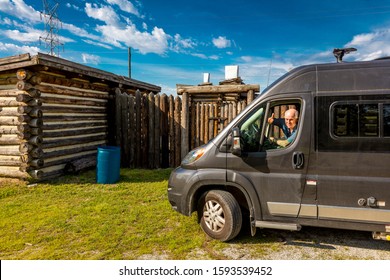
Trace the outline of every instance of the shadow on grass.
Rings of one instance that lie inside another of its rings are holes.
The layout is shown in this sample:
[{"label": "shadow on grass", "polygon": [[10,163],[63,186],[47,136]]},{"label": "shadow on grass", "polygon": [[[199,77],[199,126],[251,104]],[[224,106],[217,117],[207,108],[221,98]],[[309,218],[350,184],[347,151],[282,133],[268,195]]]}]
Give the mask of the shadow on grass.
[{"label": "shadow on grass", "polygon": [[307,247],[328,250],[336,250],[336,246],[345,246],[354,248],[365,249],[378,250],[390,252],[390,242],[381,240],[374,240],[371,235],[371,232],[363,231],[336,229],[305,226],[299,231],[290,231],[271,229],[257,229],[255,236],[251,237],[249,226],[243,228],[237,238],[231,241],[231,243],[242,244],[265,244],[278,242],[284,245],[289,246]]},{"label": "shadow on grass", "polygon": [[[170,174],[173,169],[172,168],[166,169],[148,170],[150,169],[130,169],[122,168],[120,172],[120,176],[119,181],[114,184],[129,183],[148,183],[159,182],[164,181],[169,179]],[[90,169],[76,174],[72,174],[66,175],[53,179],[42,181],[42,183],[50,184],[54,185],[71,184],[97,184],[96,171],[95,169]]]}]

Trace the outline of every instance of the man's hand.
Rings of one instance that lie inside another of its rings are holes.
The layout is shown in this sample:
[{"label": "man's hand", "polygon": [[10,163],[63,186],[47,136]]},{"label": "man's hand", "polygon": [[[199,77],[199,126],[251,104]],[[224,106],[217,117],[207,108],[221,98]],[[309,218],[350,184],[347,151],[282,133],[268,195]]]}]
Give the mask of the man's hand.
[{"label": "man's hand", "polygon": [[273,112],[270,118],[268,118],[268,123],[271,124],[274,122],[274,114]]}]

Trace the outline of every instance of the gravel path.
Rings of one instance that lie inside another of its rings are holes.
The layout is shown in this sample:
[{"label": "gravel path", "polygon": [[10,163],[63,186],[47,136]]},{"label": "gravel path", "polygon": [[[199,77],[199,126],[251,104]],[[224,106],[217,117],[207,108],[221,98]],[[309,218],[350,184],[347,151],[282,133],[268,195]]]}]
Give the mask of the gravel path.
[{"label": "gravel path", "polygon": [[[297,232],[274,230],[258,229],[256,234],[249,243],[241,242],[230,242],[228,248],[223,249],[223,254],[230,259],[254,259],[283,260],[368,260],[390,260],[390,241],[373,240],[370,232],[351,231],[334,229],[304,227],[301,231]],[[267,243],[267,239],[273,239]],[[276,236],[277,242],[274,241]],[[245,241],[249,241],[246,237]]]}]

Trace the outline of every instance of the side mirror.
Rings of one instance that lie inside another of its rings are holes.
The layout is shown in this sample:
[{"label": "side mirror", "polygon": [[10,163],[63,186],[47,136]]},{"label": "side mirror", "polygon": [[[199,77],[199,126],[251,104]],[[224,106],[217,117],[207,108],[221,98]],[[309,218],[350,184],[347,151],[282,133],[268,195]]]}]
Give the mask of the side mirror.
[{"label": "side mirror", "polygon": [[233,138],[232,149],[232,154],[239,157],[242,155],[241,144],[241,139],[240,130],[238,127],[234,127],[232,131]]}]

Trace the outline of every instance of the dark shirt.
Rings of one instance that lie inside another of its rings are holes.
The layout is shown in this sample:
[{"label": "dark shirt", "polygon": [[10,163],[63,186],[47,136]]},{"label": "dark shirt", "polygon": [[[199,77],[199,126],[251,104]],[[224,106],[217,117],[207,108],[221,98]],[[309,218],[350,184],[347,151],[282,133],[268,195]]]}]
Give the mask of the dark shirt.
[{"label": "dark shirt", "polygon": [[288,143],[290,143],[294,140],[296,135],[297,125],[294,127],[292,132],[290,132],[290,130],[287,126],[284,118],[274,118],[273,124],[279,126],[277,127],[281,128],[287,139]]}]

